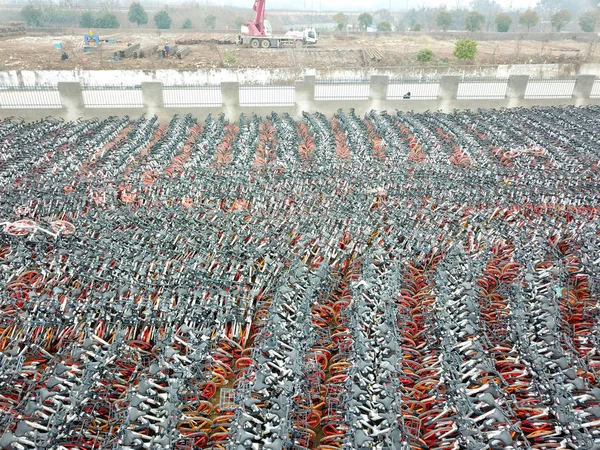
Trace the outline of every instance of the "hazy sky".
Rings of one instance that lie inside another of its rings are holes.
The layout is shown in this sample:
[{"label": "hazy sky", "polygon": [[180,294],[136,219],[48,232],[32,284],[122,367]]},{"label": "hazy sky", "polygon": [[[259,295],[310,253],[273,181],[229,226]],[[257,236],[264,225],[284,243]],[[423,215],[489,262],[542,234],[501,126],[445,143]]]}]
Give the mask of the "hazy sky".
[{"label": "hazy sky", "polygon": [[[323,11],[328,10],[374,10],[389,7],[389,0],[291,0],[267,0],[267,4],[268,8],[275,8],[304,9],[305,7],[310,10],[311,2],[315,10],[319,10],[319,6]],[[406,10],[408,4],[408,8],[418,8],[425,5],[434,6],[445,4],[449,7],[461,6],[468,7],[471,0],[391,0],[392,10]],[[509,8],[511,5],[516,8],[521,8],[536,4],[538,0],[498,0],[496,1],[504,7]],[[248,7],[253,5],[253,0],[209,0],[209,3],[237,6]]]}]

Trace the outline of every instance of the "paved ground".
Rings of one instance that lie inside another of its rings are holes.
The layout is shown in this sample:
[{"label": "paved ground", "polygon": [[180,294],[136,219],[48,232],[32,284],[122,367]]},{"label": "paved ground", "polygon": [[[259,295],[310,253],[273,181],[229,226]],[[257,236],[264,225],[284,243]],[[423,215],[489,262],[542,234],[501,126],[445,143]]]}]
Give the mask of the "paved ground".
[{"label": "paved ground", "polygon": [[[179,39],[189,39],[195,35],[171,33],[159,35],[147,33],[132,34],[120,32],[109,35],[101,35],[103,39],[117,39],[119,44],[104,44],[100,50],[84,53],[82,36],[27,36],[3,39],[0,46],[0,70],[46,69],[50,70],[67,69],[205,69],[225,67],[224,60],[229,62],[229,67],[294,68],[313,67],[319,69],[410,66],[417,64],[415,56],[420,49],[429,48],[435,52],[437,64],[457,64],[457,60],[452,55],[455,39],[437,40],[428,36],[391,36],[387,37],[334,35],[324,36],[316,46],[305,48],[256,50],[214,43],[218,39],[224,39],[222,34],[204,34],[195,36],[201,43],[190,46],[192,52],[182,60],[150,58],[113,61],[113,53],[128,43],[140,43],[143,47],[155,44],[163,46],[165,41],[172,44]],[[538,41],[480,41],[476,63],[482,64],[523,63],[589,62],[600,61],[600,49],[592,50],[590,43],[571,41],[542,42]],[[55,41],[61,41],[71,58],[65,62],[60,61],[60,52],[52,47]],[[375,48],[377,58],[369,58]]]}]

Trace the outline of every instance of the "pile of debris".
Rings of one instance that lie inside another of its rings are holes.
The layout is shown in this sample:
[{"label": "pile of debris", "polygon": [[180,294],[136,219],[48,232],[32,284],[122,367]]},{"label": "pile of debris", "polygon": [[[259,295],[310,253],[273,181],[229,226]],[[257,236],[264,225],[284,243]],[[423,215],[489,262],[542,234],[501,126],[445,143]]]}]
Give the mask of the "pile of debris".
[{"label": "pile of debris", "polygon": [[25,22],[9,22],[7,23],[0,23],[0,38],[12,36],[18,36],[25,35]]},{"label": "pile of debris", "polygon": [[385,57],[384,53],[380,50],[374,47],[364,47],[362,50],[364,62],[367,63],[371,61],[374,62],[381,62]]},{"label": "pile of debris", "polygon": [[[145,58],[153,56],[164,57],[164,48],[157,45],[154,45],[143,47],[138,43],[130,45],[114,53],[121,59],[130,58],[138,59],[136,58]],[[170,57],[176,57],[180,59],[190,53],[189,47],[179,47],[178,45],[170,46]]]},{"label": "pile of debris", "polygon": [[188,35],[180,39],[176,39],[176,43],[180,45],[189,45],[210,44],[210,43],[214,44],[231,45],[236,43],[237,37],[236,35],[224,35],[202,34],[196,35]]}]

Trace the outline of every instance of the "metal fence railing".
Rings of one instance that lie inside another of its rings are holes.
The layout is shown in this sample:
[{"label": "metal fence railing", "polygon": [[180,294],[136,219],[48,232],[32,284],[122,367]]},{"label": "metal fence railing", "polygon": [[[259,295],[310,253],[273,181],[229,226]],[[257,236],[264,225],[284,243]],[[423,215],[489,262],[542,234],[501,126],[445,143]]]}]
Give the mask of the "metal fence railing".
[{"label": "metal fence railing", "polygon": [[425,80],[421,79],[390,79],[387,92],[386,98],[390,100],[400,99],[411,100],[434,100],[438,98],[440,85],[440,80],[438,79]]},{"label": "metal fence railing", "polygon": [[141,86],[82,86],[82,92],[83,100],[85,108],[141,108],[144,106]]},{"label": "metal fence railing", "polygon": [[[64,104],[57,85],[37,85],[21,86],[8,84],[0,84],[0,109],[37,109],[70,108],[72,101]],[[144,97],[141,85],[103,85],[81,84],[81,92],[84,108],[144,108]],[[162,102],[165,107],[222,107],[224,99],[221,86],[217,84],[182,84],[176,85],[164,84],[162,88]],[[262,85],[250,83],[239,85],[239,106],[245,107],[260,106],[291,106],[296,104],[296,84],[284,80],[273,84]],[[315,81],[315,92],[312,100],[369,100],[371,93],[370,79],[357,79],[322,78]],[[441,78],[430,79],[420,78],[389,78],[385,100],[438,100],[441,95]],[[468,99],[481,100],[506,98],[509,85],[508,78],[465,78],[458,83],[456,99]],[[569,99],[573,97],[577,79],[529,79],[524,94],[524,99]],[[600,78],[595,78],[589,98],[596,99],[600,98]],[[375,99],[380,99],[381,92],[377,90],[372,93]],[[147,103],[153,103],[154,97],[147,99]],[[69,90],[62,94],[70,96]]]},{"label": "metal fence railing", "polygon": [[367,79],[332,79],[317,79],[315,86],[315,100],[368,100],[370,92],[370,81]]},{"label": "metal fence railing", "polygon": [[165,107],[218,107],[222,106],[222,94],[220,85],[163,85],[162,89],[163,103]]},{"label": "metal fence railing", "polygon": [[457,99],[504,99],[506,96],[508,85],[508,79],[492,78],[465,78],[459,83],[457,95]]},{"label": "metal fence railing", "polygon": [[62,104],[59,92],[57,86],[24,86],[0,85],[0,109],[39,109],[62,108]]},{"label": "metal fence railing", "polygon": [[600,98],[600,79],[596,79],[593,85],[591,93],[590,98]]},{"label": "metal fence railing", "polygon": [[576,83],[576,79],[529,79],[524,98],[527,99],[545,99],[543,98],[556,99],[563,98],[567,99],[572,97]]},{"label": "metal fence railing", "polygon": [[289,85],[257,86],[241,85],[239,92],[239,98],[240,106],[290,106],[295,104],[295,86]]}]

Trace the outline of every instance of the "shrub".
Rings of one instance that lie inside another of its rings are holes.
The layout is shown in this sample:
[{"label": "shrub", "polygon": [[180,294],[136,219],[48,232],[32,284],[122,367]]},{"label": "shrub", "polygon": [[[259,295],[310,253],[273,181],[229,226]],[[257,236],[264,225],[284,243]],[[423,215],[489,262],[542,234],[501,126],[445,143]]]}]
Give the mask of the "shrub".
[{"label": "shrub", "polygon": [[417,22],[412,27],[411,31],[419,32],[423,29],[422,28],[421,24]]},{"label": "shrub", "polygon": [[377,27],[378,31],[383,32],[391,32],[392,30],[392,26],[390,22],[386,21],[383,21],[379,23]]},{"label": "shrub", "polygon": [[191,19],[187,18],[182,25],[181,29],[192,29],[192,24]]},{"label": "shrub", "polygon": [[223,58],[223,65],[226,67],[230,67],[235,66],[237,62],[237,59],[233,54],[226,52]]},{"label": "shrub", "polygon": [[432,50],[428,49],[423,49],[418,52],[416,57],[419,62],[423,63],[427,63],[432,61],[434,56],[434,54]]},{"label": "shrub", "polygon": [[477,50],[477,42],[469,38],[458,40],[456,43],[455,49],[453,55],[459,59],[470,60],[474,60]]}]

